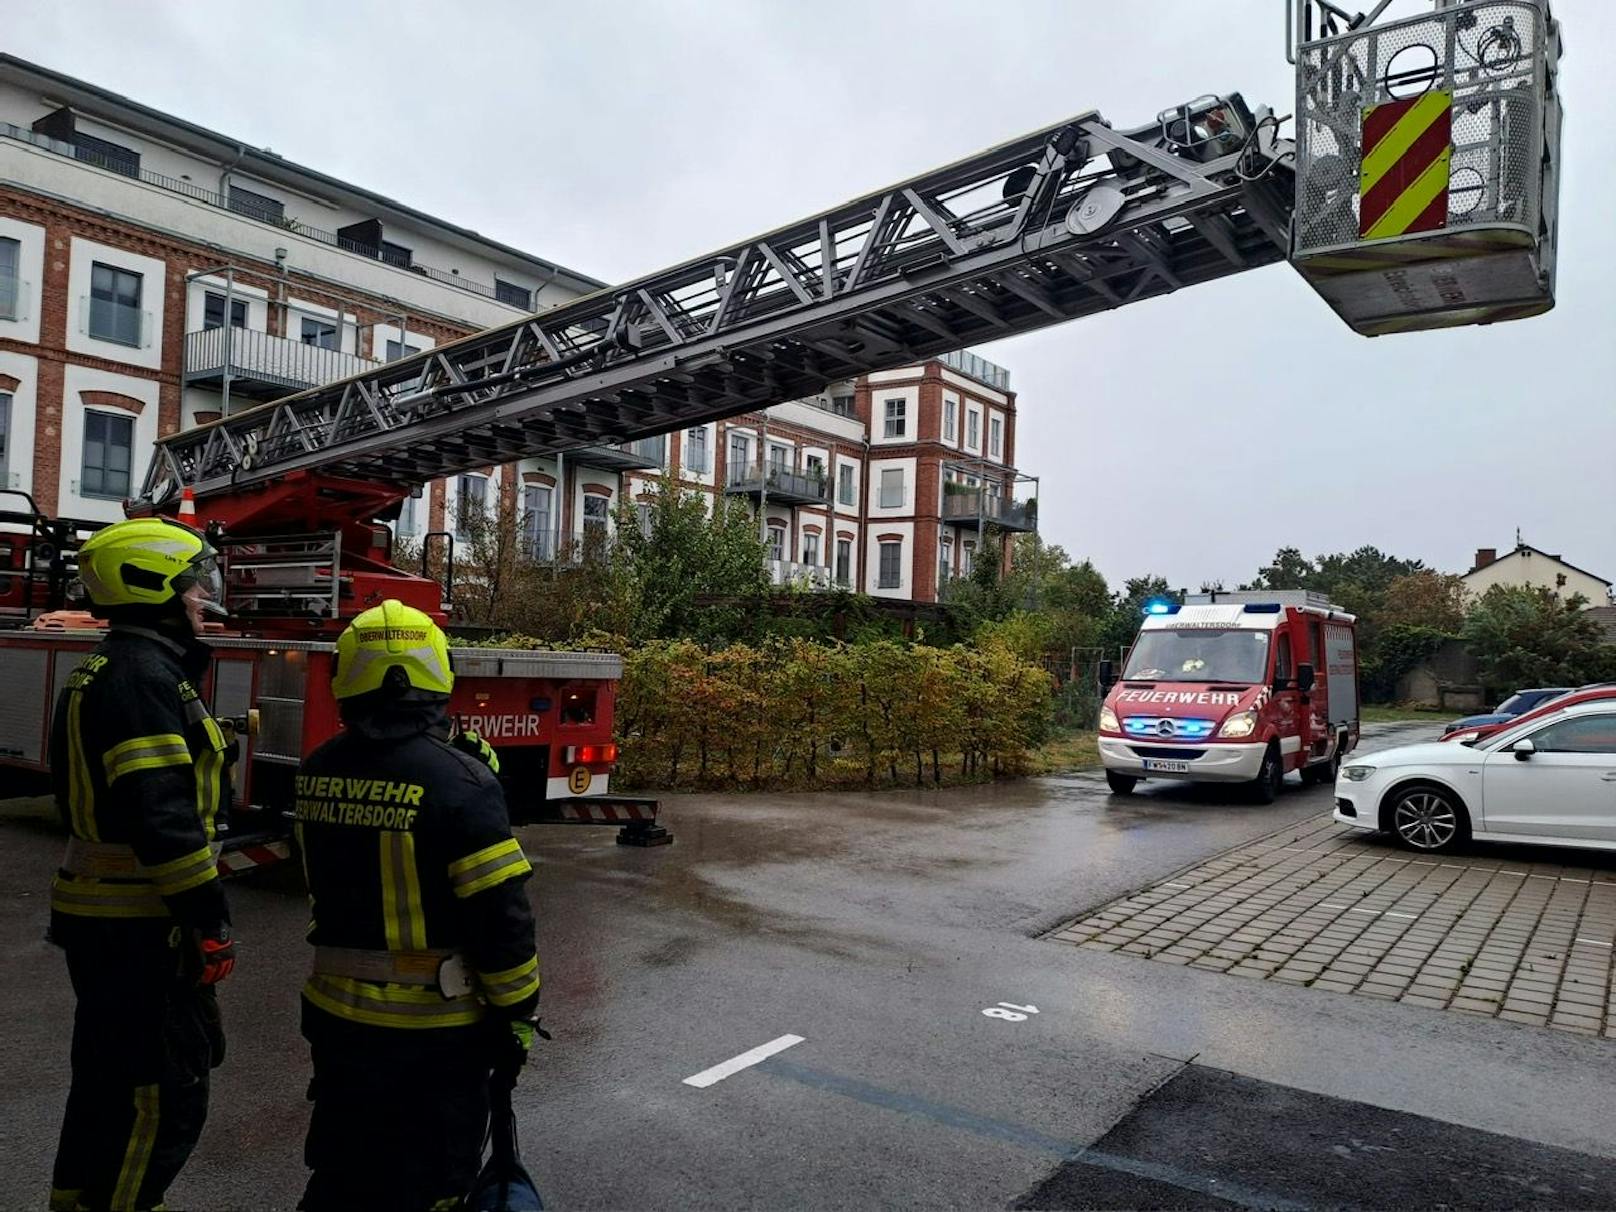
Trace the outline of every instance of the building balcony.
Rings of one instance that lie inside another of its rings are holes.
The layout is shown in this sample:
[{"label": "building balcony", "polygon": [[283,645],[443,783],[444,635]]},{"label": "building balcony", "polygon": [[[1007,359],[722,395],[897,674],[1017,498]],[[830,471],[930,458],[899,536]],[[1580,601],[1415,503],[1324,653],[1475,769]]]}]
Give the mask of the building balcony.
[{"label": "building balcony", "polygon": [[374,368],[378,363],[362,357],[249,329],[222,327],[185,334],[184,385],[220,389],[228,372],[232,395],[266,400],[325,385]]},{"label": "building balcony", "polygon": [[1035,532],[1037,528],[1036,501],[1019,502],[985,493],[980,489],[965,488],[962,492],[945,489],[942,505],[942,517],[945,522],[958,525],[993,525],[1003,530],[1014,532]]},{"label": "building balcony", "polygon": [[618,472],[662,469],[666,464],[665,457],[667,439],[665,435],[616,445],[586,447],[566,452],[564,456],[578,464],[602,470]]},{"label": "building balcony", "polygon": [[833,587],[830,569],[823,566],[800,563],[781,559],[765,559],[772,586],[794,586],[816,590],[828,590]]},{"label": "building balcony", "polygon": [[501,297],[496,285],[461,275],[457,269],[443,269],[415,262],[412,255],[386,243],[379,235],[369,238],[350,234],[351,228],[337,233],[313,227],[285,214],[283,207],[271,199],[259,199],[244,189],[221,195],[186,180],[166,176],[141,167],[137,157],[111,155],[70,139],[53,137],[0,121],[0,138],[10,139],[117,174],[278,229],[289,231],[356,255],[390,264],[447,286],[530,310],[532,300],[522,303]]},{"label": "building balcony", "polygon": [[829,481],[825,478],[798,474],[778,464],[754,464],[729,467],[725,491],[731,494],[755,496],[783,506],[826,506],[829,502]]}]

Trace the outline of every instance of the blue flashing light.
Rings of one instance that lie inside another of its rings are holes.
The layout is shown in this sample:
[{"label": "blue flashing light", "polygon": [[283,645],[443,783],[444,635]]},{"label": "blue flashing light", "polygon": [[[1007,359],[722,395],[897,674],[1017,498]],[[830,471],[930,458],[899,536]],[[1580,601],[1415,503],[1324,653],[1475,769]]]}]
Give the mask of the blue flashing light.
[{"label": "blue flashing light", "polygon": [[1146,616],[1162,616],[1176,614],[1179,608],[1178,604],[1165,599],[1154,599],[1145,603],[1143,611]]},{"label": "blue flashing light", "polygon": [[1244,613],[1257,613],[1276,614],[1280,612],[1281,608],[1280,604],[1276,603],[1251,603],[1244,606]]},{"label": "blue flashing light", "polygon": [[1162,717],[1129,716],[1122,720],[1124,734],[1134,738],[1169,741],[1202,740],[1209,738],[1213,732],[1217,721],[1206,719],[1176,718],[1171,720],[1171,729],[1164,732],[1161,727],[1164,721]]}]

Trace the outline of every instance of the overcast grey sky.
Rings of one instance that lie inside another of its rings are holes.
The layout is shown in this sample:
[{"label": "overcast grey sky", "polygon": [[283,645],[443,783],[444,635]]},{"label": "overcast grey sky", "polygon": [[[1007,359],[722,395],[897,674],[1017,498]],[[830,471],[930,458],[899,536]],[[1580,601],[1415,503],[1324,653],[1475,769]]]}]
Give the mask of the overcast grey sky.
[{"label": "overcast grey sky", "polygon": [[[610,4],[284,1],[256,6],[83,1],[37,7],[7,30],[8,49],[606,280],[629,279],[1093,107],[1124,127],[1201,93],[1234,91],[1289,114],[1294,89],[1276,0],[968,0],[749,0],[623,0]],[[1548,316],[1513,324],[1368,340],[1354,335],[1283,264],[980,349],[1011,369],[1020,404],[1018,464],[1041,478],[1045,538],[1094,561],[1110,579],[1157,571],[1179,585],[1246,578],[1282,544],[1313,554],[1367,544],[1463,572],[1477,546],[1508,547],[1515,536],[1616,580],[1616,220],[1616,118],[1604,49],[1616,45],[1616,7],[1603,0],[1556,0],[1567,46],[1562,75],[1566,115],[1559,307]]]}]

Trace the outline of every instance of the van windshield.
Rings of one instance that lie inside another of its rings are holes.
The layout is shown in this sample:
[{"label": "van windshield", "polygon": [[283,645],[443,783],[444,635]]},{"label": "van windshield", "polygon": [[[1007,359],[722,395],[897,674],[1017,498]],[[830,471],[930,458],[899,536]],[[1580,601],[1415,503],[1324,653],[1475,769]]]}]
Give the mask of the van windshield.
[{"label": "van windshield", "polygon": [[1143,632],[1138,636],[1123,675],[1125,679],[1178,682],[1224,682],[1255,685],[1266,680],[1269,632],[1256,630],[1194,630],[1154,630]]}]

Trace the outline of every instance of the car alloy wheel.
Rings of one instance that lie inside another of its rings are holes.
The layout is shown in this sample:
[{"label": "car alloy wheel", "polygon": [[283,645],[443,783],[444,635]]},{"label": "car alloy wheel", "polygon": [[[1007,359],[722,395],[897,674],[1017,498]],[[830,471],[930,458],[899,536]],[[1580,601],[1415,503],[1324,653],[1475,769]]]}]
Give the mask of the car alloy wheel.
[{"label": "car alloy wheel", "polygon": [[1427,788],[1418,788],[1406,792],[1397,800],[1392,813],[1392,827],[1402,842],[1414,849],[1424,851],[1439,851],[1453,844],[1461,829],[1459,811],[1444,794]]}]

